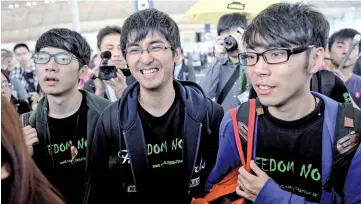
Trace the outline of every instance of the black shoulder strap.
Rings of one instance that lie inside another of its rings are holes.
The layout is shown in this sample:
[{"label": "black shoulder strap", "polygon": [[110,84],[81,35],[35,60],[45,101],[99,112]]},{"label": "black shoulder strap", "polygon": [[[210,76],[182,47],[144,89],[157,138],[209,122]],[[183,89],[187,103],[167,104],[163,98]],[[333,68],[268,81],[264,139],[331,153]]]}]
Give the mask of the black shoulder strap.
[{"label": "black shoulder strap", "polygon": [[322,70],[320,71],[319,72],[319,83],[321,86],[321,88],[319,92],[326,96],[330,97],[332,93],[332,91],[335,85],[335,77],[336,77],[334,73],[326,70]]},{"label": "black shoulder strap", "polygon": [[320,72],[318,72],[312,75],[311,86],[311,91],[318,92],[320,92],[319,87],[319,76]]},{"label": "black shoulder strap", "polygon": [[[210,121],[209,123],[210,127],[209,127],[212,132],[214,131],[218,132],[219,130],[220,121],[223,119],[224,112],[223,107],[209,99],[208,100],[208,112],[210,116],[209,121]],[[209,134],[211,134],[210,132]]]},{"label": "black shoulder strap", "polygon": [[220,93],[220,94],[217,101],[218,104],[222,104],[224,100],[233,86],[236,81],[239,77],[239,72],[240,68],[238,65],[230,78],[227,82],[226,84]]},{"label": "black shoulder strap", "polygon": [[350,166],[352,160],[360,143],[361,124],[361,115],[359,111],[356,111],[351,103],[338,103],[338,113],[336,125],[334,142],[333,153],[333,161],[331,173],[323,189],[329,191],[333,187],[338,194],[342,197],[344,185],[348,170]]}]

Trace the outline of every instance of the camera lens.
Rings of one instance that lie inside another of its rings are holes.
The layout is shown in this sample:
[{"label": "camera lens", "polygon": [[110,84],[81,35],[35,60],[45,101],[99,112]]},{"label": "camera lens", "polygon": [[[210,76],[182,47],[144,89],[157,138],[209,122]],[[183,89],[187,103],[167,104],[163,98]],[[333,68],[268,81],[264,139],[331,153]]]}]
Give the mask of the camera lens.
[{"label": "camera lens", "polygon": [[231,52],[237,49],[237,42],[235,38],[234,38],[230,35],[226,37],[225,36],[224,43],[225,49],[229,52]]}]

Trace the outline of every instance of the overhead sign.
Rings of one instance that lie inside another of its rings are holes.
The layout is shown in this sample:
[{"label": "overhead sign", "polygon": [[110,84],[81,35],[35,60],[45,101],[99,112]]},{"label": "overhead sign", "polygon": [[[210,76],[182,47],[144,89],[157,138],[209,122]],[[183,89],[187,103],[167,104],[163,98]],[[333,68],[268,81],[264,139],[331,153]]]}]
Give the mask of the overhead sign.
[{"label": "overhead sign", "polygon": [[135,12],[146,9],[151,8],[153,8],[153,0],[136,0],[134,1],[135,3]]},{"label": "overhead sign", "polygon": [[211,38],[211,28],[210,24],[205,24],[204,31],[204,39],[206,40],[210,40]]}]

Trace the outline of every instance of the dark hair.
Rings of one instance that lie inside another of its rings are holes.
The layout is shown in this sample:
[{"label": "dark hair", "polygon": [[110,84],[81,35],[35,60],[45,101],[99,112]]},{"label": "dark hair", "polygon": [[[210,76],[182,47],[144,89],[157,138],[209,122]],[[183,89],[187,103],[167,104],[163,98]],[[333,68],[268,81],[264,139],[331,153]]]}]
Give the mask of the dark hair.
[{"label": "dark hair", "polygon": [[121,44],[123,56],[126,57],[126,53],[125,50],[130,36],[134,31],[135,37],[135,42],[139,42],[145,39],[149,32],[155,32],[164,35],[165,39],[169,42],[172,48],[173,54],[176,48],[180,48],[181,44],[179,30],[178,26],[174,20],[170,16],[163,12],[153,8],[149,9],[145,9],[137,12],[128,17],[125,21],[123,25],[123,33],[121,36]]},{"label": "dark hair", "polygon": [[[360,34],[359,32],[354,29],[348,28],[344,28],[346,29],[342,29],[332,34],[330,38],[329,37],[328,46],[329,51],[331,51],[331,48],[333,44],[337,41],[341,40],[341,41],[349,39],[353,39],[355,35]],[[361,43],[359,43],[359,53],[361,48]]]},{"label": "dark hair", "polygon": [[[328,22],[324,15],[311,7],[302,3],[279,3],[270,6],[257,15],[247,28],[243,36],[244,41],[247,47],[256,47],[260,46],[275,47],[287,47],[289,48],[293,45],[305,46],[313,45],[316,47],[321,47],[325,48],[330,27]],[[266,45],[259,41],[264,40]]]},{"label": "dark hair", "polygon": [[245,15],[242,15],[238,13],[231,13],[233,14],[228,14],[224,15],[219,19],[217,27],[217,32],[219,36],[222,32],[229,31],[234,28],[240,27],[244,29],[247,27],[247,20]]},{"label": "dark hair", "polygon": [[121,34],[121,27],[117,26],[108,26],[104,28],[99,31],[97,35],[97,46],[99,50],[101,45],[101,44],[104,38],[105,37],[109,35],[116,34],[122,35]]},{"label": "dark hair", "polygon": [[1,69],[1,72],[5,77],[8,81],[9,83],[10,81],[9,76],[10,72],[7,70],[5,70]]},{"label": "dark hair", "polygon": [[[58,192],[48,181],[35,164],[28,152],[23,136],[18,114],[13,106],[3,97],[1,97],[1,138],[2,166],[6,163],[9,164],[11,172],[9,179],[11,179],[9,189],[10,187],[9,203],[18,204],[35,204],[39,203],[50,204],[65,204]],[[5,197],[9,195],[1,195]]]},{"label": "dark hair", "polygon": [[17,48],[24,47],[30,52],[30,51],[27,45],[23,43],[18,43],[20,44],[16,44],[13,49],[14,53],[15,52]]},{"label": "dark hair", "polygon": [[39,52],[42,48],[49,47],[59,48],[71,53],[81,60],[81,63],[79,60],[80,67],[84,66],[89,64],[91,52],[90,47],[86,40],[77,32],[64,28],[54,28],[42,34],[38,40],[37,40],[35,48],[35,52]]}]

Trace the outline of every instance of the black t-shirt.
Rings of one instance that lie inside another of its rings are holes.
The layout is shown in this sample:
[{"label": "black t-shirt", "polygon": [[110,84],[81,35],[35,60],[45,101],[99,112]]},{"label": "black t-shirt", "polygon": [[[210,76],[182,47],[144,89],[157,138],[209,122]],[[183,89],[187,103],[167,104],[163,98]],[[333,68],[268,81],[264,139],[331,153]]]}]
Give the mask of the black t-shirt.
[{"label": "black t-shirt", "polygon": [[315,110],[306,116],[298,120],[292,121],[282,121],[272,116],[268,111],[267,107],[264,107],[264,115],[259,116],[256,161],[257,165],[283,189],[292,193],[305,197],[307,201],[314,202],[319,202],[321,197],[321,191],[322,183],[321,179],[322,165],[322,132],[324,107],[324,103],[321,99]]},{"label": "black t-shirt", "polygon": [[[86,158],[87,136],[87,109],[85,97],[84,96],[81,105],[81,106],[77,112],[67,118],[57,119],[48,117],[48,122],[50,134],[51,146],[53,147],[54,157],[54,167],[49,170],[53,172],[45,172],[45,174],[48,179],[54,186],[64,197],[68,204],[81,204],[84,198],[85,186],[85,164]],[[71,146],[74,145],[78,151],[78,154],[74,164],[71,163]],[[48,143],[47,147],[49,152],[50,145]],[[50,160],[45,162],[53,162]]]},{"label": "black t-shirt", "polygon": [[339,78],[340,77],[335,76],[335,82],[333,90],[332,88],[331,96],[329,96],[329,97],[338,102],[343,103],[347,102],[351,102],[350,97],[350,96],[344,82]]},{"label": "black t-shirt", "polygon": [[152,196],[151,199],[156,199],[156,203],[168,203],[166,197],[171,198],[177,198],[180,203],[188,203],[191,201],[189,200],[182,202],[179,200],[187,199],[187,192],[182,192],[177,188],[182,189],[181,187],[185,182],[184,173],[185,171],[182,152],[184,125],[184,105],[179,95],[176,94],[175,99],[171,107],[163,116],[157,117],[153,116],[143,109],[141,105],[138,102],[138,111],[141,119],[144,132],[144,135],[147,147],[149,164],[151,169],[149,182],[151,182],[152,189],[149,189],[149,196]]}]

